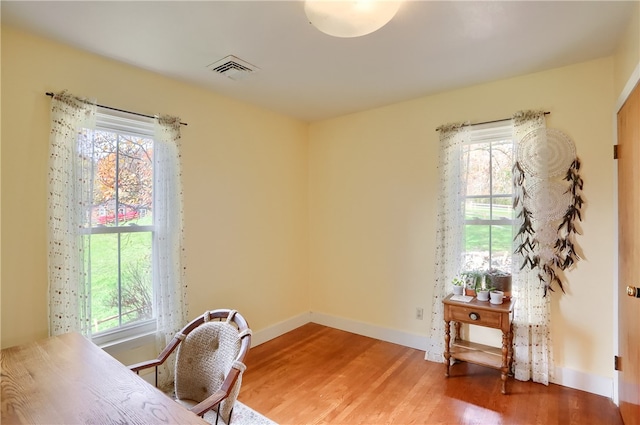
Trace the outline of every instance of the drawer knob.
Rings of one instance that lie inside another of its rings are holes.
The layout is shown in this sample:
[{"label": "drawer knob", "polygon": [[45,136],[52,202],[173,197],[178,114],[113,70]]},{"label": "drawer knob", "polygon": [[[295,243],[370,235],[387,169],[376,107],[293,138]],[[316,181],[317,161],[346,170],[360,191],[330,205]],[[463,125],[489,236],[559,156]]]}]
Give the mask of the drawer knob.
[{"label": "drawer knob", "polygon": [[474,321],[478,320],[480,319],[480,315],[478,313],[472,312],[470,313],[469,314],[469,318]]}]

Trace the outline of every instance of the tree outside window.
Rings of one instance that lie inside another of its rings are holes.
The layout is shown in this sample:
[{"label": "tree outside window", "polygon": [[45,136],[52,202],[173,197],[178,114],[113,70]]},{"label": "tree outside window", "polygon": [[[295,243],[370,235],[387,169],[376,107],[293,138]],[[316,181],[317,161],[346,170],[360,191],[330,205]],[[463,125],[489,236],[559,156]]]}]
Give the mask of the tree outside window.
[{"label": "tree outside window", "polygon": [[86,226],[91,228],[88,254],[85,259],[91,288],[91,312],[92,330],[94,334],[153,318],[152,292],[153,194],[153,139],[106,129],[88,131],[84,141],[85,160],[92,162],[93,178],[93,205],[88,213]]}]

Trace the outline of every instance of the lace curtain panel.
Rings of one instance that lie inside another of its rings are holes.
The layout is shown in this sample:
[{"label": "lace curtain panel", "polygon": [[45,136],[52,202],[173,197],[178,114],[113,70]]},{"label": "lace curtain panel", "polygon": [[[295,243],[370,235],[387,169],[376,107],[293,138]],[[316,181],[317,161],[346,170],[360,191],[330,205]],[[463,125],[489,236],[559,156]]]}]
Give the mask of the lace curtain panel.
[{"label": "lace curtain panel", "polygon": [[95,123],[96,107],[94,103],[63,92],[53,96],[51,103],[51,124],[49,158],[48,217],[48,264],[49,286],[49,334],[56,335],[75,331],[87,336],[91,333],[90,292],[84,261],[87,240],[78,230],[89,231],[84,215],[91,206],[93,194],[91,168],[85,166],[87,154],[84,150],[90,147],[89,134],[82,129],[93,128]]},{"label": "lace curtain panel", "polygon": [[[158,327],[156,342],[157,351],[161,352],[174,336],[187,322],[187,312],[184,247],[183,198],[181,178],[180,147],[180,119],[176,117],[162,116],[156,121],[154,142],[155,168],[154,189],[155,193],[154,200],[155,223],[154,244],[154,282],[156,282],[155,302]],[[173,367],[175,360],[173,355],[158,370],[158,387],[167,389],[173,382],[174,372]]]},{"label": "lace curtain panel", "polygon": [[462,179],[462,147],[464,143],[469,141],[470,134],[468,125],[458,123],[439,127],[440,144],[439,153],[439,168],[440,181],[438,201],[434,279],[430,336],[425,359],[436,362],[444,362],[444,317],[442,300],[446,297],[449,284],[460,272],[461,268],[462,246],[464,226],[463,203],[464,187]]},{"label": "lace curtain panel", "polygon": [[[463,209],[464,185],[462,179],[462,145],[470,140],[470,127],[462,124],[451,124],[437,128],[440,132],[440,150],[439,161],[440,187],[436,234],[436,248],[434,286],[429,344],[425,357],[429,361],[444,362],[444,338],[443,299],[447,295],[450,283],[460,272],[464,235],[464,213]],[[548,385],[554,368],[550,327],[550,297],[545,296],[545,285],[540,282],[537,270],[526,267],[520,270],[523,260],[521,256],[513,255],[513,295],[516,300],[514,312],[514,362],[515,378],[519,380],[530,380]],[[524,137],[534,131],[545,128],[544,112],[532,111],[523,111],[515,114],[513,118],[513,138],[516,151]],[[530,180],[525,187],[514,189],[535,192],[538,181]],[[522,224],[522,218],[514,220],[514,235]],[[514,244],[514,251],[517,246],[517,240]]]},{"label": "lace curtain panel", "polygon": [[[514,312],[514,337],[513,341],[514,351],[514,375],[516,379],[524,381],[530,380],[547,385],[552,377],[554,368],[550,322],[550,297],[545,296],[545,287],[540,281],[537,270],[523,265],[524,257],[515,254],[513,264],[512,278],[513,286],[513,294],[516,301]],[[535,132],[546,128],[544,112],[540,111],[523,111],[515,114],[513,118],[513,135],[517,156],[527,153],[523,151],[522,140]],[[547,163],[538,168],[533,162],[532,167],[537,168],[540,179],[528,181],[524,187],[514,186],[514,197],[523,196],[523,190],[531,194],[536,194],[534,186],[545,180]],[[524,217],[516,217],[514,225],[514,235],[523,224]],[[514,253],[521,240],[517,239],[514,243]],[[534,221],[534,227],[541,231],[540,224]]]},{"label": "lace curtain panel", "polygon": [[[49,216],[48,247],[49,279],[50,334],[55,335],[75,331],[91,337],[91,305],[90,276],[84,265],[89,252],[88,248],[91,234],[91,221],[86,219],[93,204],[93,130],[95,126],[96,106],[94,102],[79,98],[65,92],[53,95],[51,110],[48,212]],[[154,140],[154,228],[153,256],[154,310],[157,321],[157,345],[159,352],[187,321],[187,313],[183,233],[183,202],[180,157],[180,119],[175,117],[163,116],[156,120]],[[173,380],[173,367],[159,370],[158,384],[165,384]]]}]

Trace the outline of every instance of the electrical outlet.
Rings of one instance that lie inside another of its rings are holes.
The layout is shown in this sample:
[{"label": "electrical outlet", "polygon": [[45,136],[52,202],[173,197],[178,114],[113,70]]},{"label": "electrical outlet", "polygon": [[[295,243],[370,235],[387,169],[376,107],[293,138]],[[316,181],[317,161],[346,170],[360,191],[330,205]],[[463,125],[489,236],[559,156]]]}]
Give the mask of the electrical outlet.
[{"label": "electrical outlet", "polygon": [[423,308],[417,307],[416,310],[416,319],[419,320],[423,320]]}]

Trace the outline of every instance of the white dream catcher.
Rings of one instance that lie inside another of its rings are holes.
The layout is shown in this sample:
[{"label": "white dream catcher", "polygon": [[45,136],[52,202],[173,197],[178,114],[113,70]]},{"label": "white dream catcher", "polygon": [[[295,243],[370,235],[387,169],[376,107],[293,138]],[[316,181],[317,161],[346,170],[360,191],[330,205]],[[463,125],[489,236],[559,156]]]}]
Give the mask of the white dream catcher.
[{"label": "white dream catcher", "polygon": [[583,181],[579,174],[580,164],[573,141],[564,133],[556,129],[538,128],[526,134],[517,146],[516,161],[513,172],[514,176],[514,206],[517,216],[522,223],[516,234],[517,247],[515,252],[523,256],[522,268],[528,267],[538,271],[538,277],[545,286],[544,296],[556,284],[563,290],[563,271],[572,267],[580,258],[576,251],[577,245],[575,239],[579,231],[577,224],[581,219]]}]

